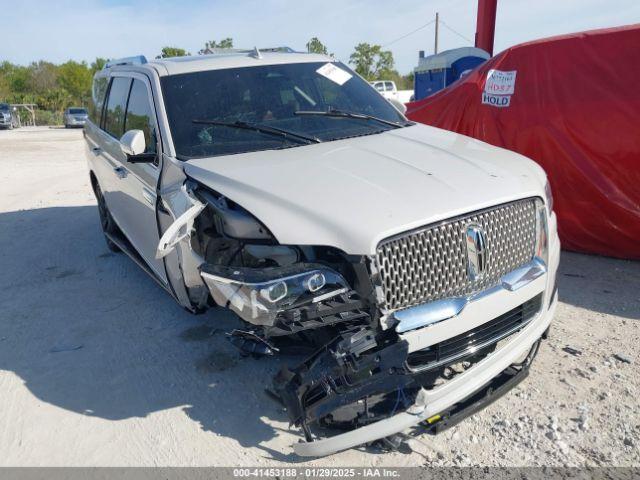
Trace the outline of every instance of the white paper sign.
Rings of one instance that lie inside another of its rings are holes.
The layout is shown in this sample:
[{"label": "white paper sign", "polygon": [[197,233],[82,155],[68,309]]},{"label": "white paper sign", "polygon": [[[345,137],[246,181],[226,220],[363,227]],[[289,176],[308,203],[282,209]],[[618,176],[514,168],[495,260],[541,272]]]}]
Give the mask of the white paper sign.
[{"label": "white paper sign", "polygon": [[495,95],[509,95],[514,94],[517,71],[503,71],[492,69],[488,71],[484,91],[487,93]]},{"label": "white paper sign", "polygon": [[511,95],[493,95],[483,92],[482,97],[482,104],[487,104],[496,107],[509,107],[510,103]]},{"label": "white paper sign", "polygon": [[316,70],[317,73],[327,78],[337,84],[341,86],[342,85],[352,78],[352,75],[344,70],[343,70],[332,63],[327,63]]}]

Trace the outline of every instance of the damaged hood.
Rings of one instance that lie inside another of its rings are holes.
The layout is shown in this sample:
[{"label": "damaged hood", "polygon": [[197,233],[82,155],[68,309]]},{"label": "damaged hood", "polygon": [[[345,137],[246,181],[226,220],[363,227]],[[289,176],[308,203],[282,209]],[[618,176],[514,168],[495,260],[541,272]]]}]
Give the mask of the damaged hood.
[{"label": "damaged hood", "polygon": [[350,254],[374,254],[378,243],[387,237],[447,218],[521,198],[536,196],[544,197],[545,174],[539,166],[524,156],[457,134],[421,124],[384,133],[293,148],[189,160],[184,165],[186,174],[244,207],[268,227],[281,244],[334,246]]}]

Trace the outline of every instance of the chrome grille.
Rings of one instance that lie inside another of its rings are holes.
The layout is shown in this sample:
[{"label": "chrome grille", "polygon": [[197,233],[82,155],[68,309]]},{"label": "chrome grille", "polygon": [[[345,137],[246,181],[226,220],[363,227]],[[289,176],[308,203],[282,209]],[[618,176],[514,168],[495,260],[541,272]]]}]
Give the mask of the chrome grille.
[{"label": "chrome grille", "polygon": [[[381,278],[384,297],[382,308],[388,312],[435,300],[466,295],[486,289],[496,284],[503,275],[530,261],[534,256],[536,237],[536,208],[535,199],[525,199],[463,216],[384,240],[378,247],[376,258]],[[470,223],[478,224],[485,230],[487,242],[487,268],[483,276],[475,281],[471,281],[468,275],[465,230]]]}]

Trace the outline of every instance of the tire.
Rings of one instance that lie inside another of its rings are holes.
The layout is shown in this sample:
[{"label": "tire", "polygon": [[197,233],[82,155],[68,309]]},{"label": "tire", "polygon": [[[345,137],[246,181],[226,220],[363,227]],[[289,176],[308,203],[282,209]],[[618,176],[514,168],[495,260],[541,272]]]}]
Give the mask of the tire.
[{"label": "tire", "polygon": [[98,205],[98,209],[102,231],[105,235],[105,239],[108,249],[113,252],[120,252],[120,249],[114,242],[110,240],[107,234],[118,234],[118,228],[109,211],[99,185],[96,181],[94,185],[94,190]]}]

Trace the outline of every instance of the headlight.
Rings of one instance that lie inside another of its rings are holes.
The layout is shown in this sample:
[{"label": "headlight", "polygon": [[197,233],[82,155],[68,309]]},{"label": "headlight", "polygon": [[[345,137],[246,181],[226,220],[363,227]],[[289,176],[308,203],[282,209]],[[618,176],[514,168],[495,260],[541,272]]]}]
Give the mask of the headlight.
[{"label": "headlight", "polygon": [[214,265],[206,265],[201,268],[201,275],[217,304],[231,309],[247,322],[258,325],[270,326],[274,324],[277,314],[282,311],[297,305],[316,300],[338,290],[344,290],[347,286],[345,279],[338,273],[325,266],[313,264],[297,264],[290,266],[259,269],[242,267],[230,267]]},{"label": "headlight", "polygon": [[548,234],[547,209],[541,200],[537,199],[535,203],[536,207],[536,239],[535,256],[543,261],[547,266],[548,262],[548,240],[549,242]]},{"label": "headlight", "polygon": [[545,186],[545,194],[547,207],[550,214],[553,210],[553,205],[554,201],[549,181],[547,179]]}]

